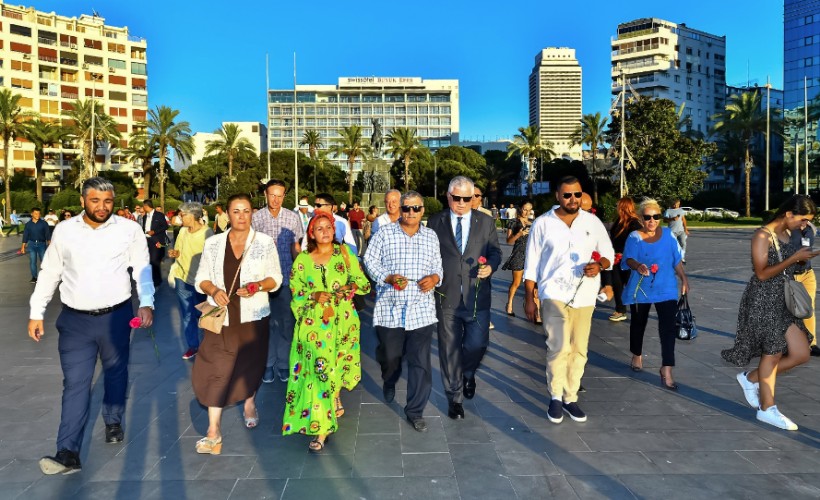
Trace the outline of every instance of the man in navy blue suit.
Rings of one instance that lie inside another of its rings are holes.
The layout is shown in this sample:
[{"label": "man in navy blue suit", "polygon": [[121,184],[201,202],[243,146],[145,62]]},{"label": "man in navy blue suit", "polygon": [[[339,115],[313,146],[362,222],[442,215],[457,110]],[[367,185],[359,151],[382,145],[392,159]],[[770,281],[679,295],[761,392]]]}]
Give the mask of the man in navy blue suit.
[{"label": "man in navy blue suit", "polygon": [[167,235],[168,223],[164,214],[154,209],[153,201],[147,199],[143,201],[143,210],[144,214],[141,223],[143,229],[147,239],[153,282],[155,287],[159,287],[162,281],[160,266],[165,254],[165,247],[167,244]]}]

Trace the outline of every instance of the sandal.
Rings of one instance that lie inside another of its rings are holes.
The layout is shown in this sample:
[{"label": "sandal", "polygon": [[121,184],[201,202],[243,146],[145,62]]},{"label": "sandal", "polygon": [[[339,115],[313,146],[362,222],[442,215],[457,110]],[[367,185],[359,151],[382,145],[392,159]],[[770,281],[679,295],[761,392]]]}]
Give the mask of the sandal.
[{"label": "sandal", "polygon": [[329,438],[329,435],[325,436],[324,440],[320,441],[318,436],[311,440],[309,444],[309,451],[313,453],[318,453],[322,452]]},{"label": "sandal", "polygon": [[220,455],[222,446],[222,435],[217,438],[209,438],[206,436],[199,440],[196,444],[196,452],[200,454],[205,454]]},{"label": "sandal", "polygon": [[258,426],[259,420],[259,412],[258,407],[255,409],[256,417],[250,417],[246,416],[245,412],[243,410],[243,417],[246,428],[252,429]]},{"label": "sandal", "polygon": [[340,397],[336,397],[335,399],[334,397],[335,409],[335,414],[336,418],[340,418],[341,417],[345,414],[345,410],[343,406],[342,405]]}]

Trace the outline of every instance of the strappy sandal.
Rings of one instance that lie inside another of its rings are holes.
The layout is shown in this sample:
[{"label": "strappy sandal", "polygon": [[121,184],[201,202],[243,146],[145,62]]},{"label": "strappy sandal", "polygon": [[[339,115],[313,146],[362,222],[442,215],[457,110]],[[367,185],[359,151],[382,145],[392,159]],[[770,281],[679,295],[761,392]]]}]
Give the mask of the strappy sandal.
[{"label": "strappy sandal", "polygon": [[324,441],[320,441],[318,436],[311,440],[309,444],[309,451],[313,453],[321,453],[323,450],[329,438],[329,435],[325,437]]},{"label": "strappy sandal", "polygon": [[342,417],[345,413],[345,409],[342,405],[340,397],[336,397],[335,399],[334,397],[335,409],[335,416],[338,418]]},{"label": "strappy sandal", "polygon": [[222,446],[222,435],[217,438],[208,438],[207,436],[197,441],[196,446],[196,452],[200,454],[205,454],[220,455]]},{"label": "strappy sandal", "polygon": [[243,410],[243,417],[246,428],[252,429],[258,426],[259,420],[259,412],[258,407],[255,409],[256,417],[250,417],[246,416],[245,412]]}]

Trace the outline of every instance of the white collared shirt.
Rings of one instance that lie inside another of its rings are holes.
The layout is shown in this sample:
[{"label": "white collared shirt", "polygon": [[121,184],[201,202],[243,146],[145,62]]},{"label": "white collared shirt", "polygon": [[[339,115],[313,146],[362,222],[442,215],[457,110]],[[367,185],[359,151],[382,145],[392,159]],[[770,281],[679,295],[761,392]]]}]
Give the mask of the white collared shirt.
[{"label": "white collared shirt", "polygon": [[139,226],[132,224],[130,220],[113,215],[104,223],[95,229],[84,222],[84,213],[62,222],[55,227],[51,242],[46,251],[35,289],[30,299],[30,319],[43,320],[46,308],[58,286],[62,303],[71,308],[86,311],[102,309],[122,303],[131,298],[131,278],[127,268],[133,268],[133,276],[136,282],[141,307],[153,307],[154,289],[146,240]]},{"label": "white collared shirt", "polygon": [[462,234],[461,248],[458,250],[463,254],[468,242],[471,224],[472,209],[463,215],[458,215],[450,209],[450,220],[452,227],[454,239],[455,238],[457,225],[459,216],[461,218]]},{"label": "white collared shirt", "polygon": [[523,278],[537,283],[539,297],[543,300],[553,299],[568,304],[576,308],[594,306],[600,287],[600,275],[593,278],[584,277],[583,269],[591,260],[592,253],[596,251],[611,263],[614,259],[614,250],[605,227],[597,217],[581,210],[571,226],[567,226],[555,213],[556,207],[535,219],[528,237]]},{"label": "white collared shirt", "polygon": [[153,216],[154,210],[149,211],[151,212],[145,212],[143,216],[143,232],[147,234],[151,229],[152,218]]}]

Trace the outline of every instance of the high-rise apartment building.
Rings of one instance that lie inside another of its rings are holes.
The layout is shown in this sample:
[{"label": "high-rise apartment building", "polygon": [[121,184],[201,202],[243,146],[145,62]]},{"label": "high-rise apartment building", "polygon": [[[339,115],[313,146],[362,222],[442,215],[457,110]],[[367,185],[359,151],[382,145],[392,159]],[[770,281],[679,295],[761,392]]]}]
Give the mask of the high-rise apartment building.
[{"label": "high-rise apartment building", "polygon": [[[268,151],[268,140],[267,129],[264,124],[257,122],[222,122],[223,127],[228,124],[232,124],[237,126],[239,130],[239,136],[248,140],[256,151],[257,155]],[[186,161],[175,154],[174,168],[178,171],[198,162],[204,158],[207,145],[208,142],[215,140],[219,137],[217,133],[197,132],[192,135],[194,147],[194,153],[189,160]]]},{"label": "high-rise apartment building", "polygon": [[[296,109],[294,110],[294,90],[269,90],[268,115],[270,148],[274,150],[298,148],[307,155],[308,147],[298,145],[307,129],[317,130],[322,136],[325,148],[333,144],[333,140],[340,137],[339,129],[353,125],[361,126],[363,137],[370,138],[374,131],[373,120],[377,118],[385,137],[392,129],[401,127],[413,129],[422,143],[433,150],[458,143],[459,123],[459,80],[433,80],[416,77],[341,77],[336,85],[296,85]],[[343,163],[344,158],[330,159]]]},{"label": "high-rise apartment building", "polygon": [[[68,124],[66,113],[77,99],[94,99],[103,104],[105,111],[117,121],[122,141],[96,149],[95,161],[99,170],[112,169],[126,172],[133,176],[137,185],[141,184],[141,166],[128,164],[122,152],[136,123],[146,119],[148,105],[146,40],[129,34],[128,28],[109,26],[97,15],[83,15],[78,18],[37,11],[34,7],[20,7],[7,5],[0,0],[0,85],[20,94],[22,109],[39,113],[41,119]],[[73,161],[82,156],[79,145],[67,142],[62,147],[45,149],[44,190],[48,192],[59,188],[63,170],[70,169]],[[13,145],[10,161],[15,172],[23,172],[34,177],[34,146],[18,136]]]},{"label": "high-rise apartment building", "polygon": [[804,105],[804,77],[806,85],[806,92],[809,102],[820,95],[820,0],[784,0],[784,97],[785,101],[784,108],[790,110]]},{"label": "high-rise apartment building", "polygon": [[542,142],[549,142],[557,156],[569,156],[575,159],[581,159],[582,152],[581,145],[571,145],[570,137],[579,126],[582,115],[582,70],[575,56],[575,50],[570,48],[544,48],[535,56],[535,65],[529,77],[529,124],[539,126]]},{"label": "high-rise apartment building", "polygon": [[616,37],[612,40],[611,71],[613,96],[622,92],[622,79],[626,80],[629,89],[643,96],[673,100],[691,120],[691,129],[707,134],[714,122],[711,117],[725,108],[725,66],[726,44],[725,36],[717,36],[679,24],[655,18],[643,18],[618,25]]}]

